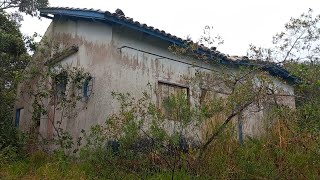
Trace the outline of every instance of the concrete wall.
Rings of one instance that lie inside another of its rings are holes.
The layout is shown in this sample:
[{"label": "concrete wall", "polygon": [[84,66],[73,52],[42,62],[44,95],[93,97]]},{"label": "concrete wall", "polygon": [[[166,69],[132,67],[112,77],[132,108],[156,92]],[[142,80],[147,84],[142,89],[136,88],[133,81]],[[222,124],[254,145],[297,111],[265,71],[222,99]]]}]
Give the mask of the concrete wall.
[{"label": "concrete wall", "polygon": [[[189,87],[190,101],[193,106],[199,103],[200,92],[200,88],[189,83],[186,78],[194,77],[196,72],[199,68],[183,63],[170,60],[127,48],[118,49],[124,46],[130,46],[142,50],[179,60],[179,61],[207,66],[202,64],[198,61],[188,58],[182,58],[174,55],[168,51],[169,44],[146,34],[129,29],[122,26],[106,24],[106,23],[86,21],[82,20],[73,20],[61,18],[55,18],[50,26],[48,35],[51,36],[53,41],[61,47],[61,49],[75,45],[79,46],[79,51],[63,60],[60,64],[72,66],[82,67],[94,77],[93,94],[89,97],[87,101],[79,102],[77,106],[78,112],[77,116],[71,119],[64,120],[62,127],[67,129],[74,137],[78,137],[82,129],[88,130],[93,125],[98,124],[103,124],[110,113],[117,112],[118,102],[111,97],[111,92],[127,92],[136,97],[141,97],[143,92],[147,90],[147,85],[150,84],[152,88],[152,99],[156,102],[158,81]],[[250,135],[256,134],[255,130],[257,125],[256,120],[261,118],[261,114],[257,113],[251,114],[248,112],[242,116],[247,120],[244,124],[244,133]],[[54,117],[48,117],[48,121],[41,121],[40,131],[44,137],[51,137],[53,132],[52,128],[48,122],[50,118],[59,119],[59,114]],[[278,85],[285,88],[288,93],[293,94],[293,88],[289,85],[285,84],[281,81],[278,81]],[[30,117],[26,111],[22,120],[27,122]],[[284,99],[289,104],[294,106],[294,99]],[[49,107],[49,116],[52,116],[53,107]],[[27,106],[29,105],[21,103],[20,106]],[[210,71],[202,69],[201,71]]]}]

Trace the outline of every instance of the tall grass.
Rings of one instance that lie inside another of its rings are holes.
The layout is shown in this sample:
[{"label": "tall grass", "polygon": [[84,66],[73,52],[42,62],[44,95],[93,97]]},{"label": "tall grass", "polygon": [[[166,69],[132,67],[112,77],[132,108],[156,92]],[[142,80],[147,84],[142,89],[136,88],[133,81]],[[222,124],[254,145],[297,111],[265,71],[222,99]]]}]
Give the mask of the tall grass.
[{"label": "tall grass", "polygon": [[[173,177],[175,179],[192,179],[196,178],[211,179],[320,179],[320,152],[318,137],[312,137],[306,132],[292,133],[287,134],[285,138],[285,145],[280,143],[277,129],[272,127],[268,134],[258,139],[248,138],[242,145],[237,142],[232,134],[227,132],[221,134],[215,143],[211,145],[209,149],[202,159],[193,161],[196,163],[182,164],[177,169]],[[158,164],[157,169],[150,159],[150,154],[145,154],[138,157],[126,152],[115,155],[106,150],[100,149],[99,150],[87,149],[75,157],[65,156],[63,152],[57,152],[50,155],[40,151],[31,155],[26,158],[10,162],[1,166],[0,175],[3,179],[172,179],[170,168]],[[185,156],[191,156],[191,153],[186,153]]]}]

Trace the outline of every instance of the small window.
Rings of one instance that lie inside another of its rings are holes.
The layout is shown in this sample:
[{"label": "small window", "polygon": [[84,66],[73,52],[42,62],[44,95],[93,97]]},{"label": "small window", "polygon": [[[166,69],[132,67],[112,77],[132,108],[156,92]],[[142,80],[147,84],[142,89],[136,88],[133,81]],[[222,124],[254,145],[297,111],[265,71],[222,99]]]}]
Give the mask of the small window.
[{"label": "small window", "polygon": [[92,95],[93,89],[93,82],[94,78],[90,76],[88,77],[87,77],[83,83],[83,85],[80,89],[79,87],[78,96],[78,97],[83,98],[81,99],[86,100]]},{"label": "small window", "polygon": [[54,79],[55,91],[57,98],[60,99],[64,97],[66,92],[66,88],[68,83],[68,76],[67,72],[61,72],[60,74],[56,75]]},{"label": "small window", "polygon": [[57,83],[56,86],[56,93],[58,97],[59,98],[60,98],[64,97],[66,92],[66,88],[67,84],[59,83]]},{"label": "small window", "polygon": [[19,127],[19,125],[21,118],[23,114],[23,110],[25,109],[21,108],[18,108],[20,109],[16,109],[15,123],[15,127]]},{"label": "small window", "polygon": [[[183,111],[189,109],[189,89],[186,87],[180,86],[178,85],[161,82],[159,82],[158,85],[158,106],[161,111],[165,114],[167,118],[174,120],[176,119],[175,115],[176,116],[178,112],[175,111],[179,109]],[[175,98],[175,102],[171,101],[174,96]],[[175,106],[183,106],[183,108],[178,108]]]},{"label": "small window", "polygon": [[84,83],[83,90],[83,95],[84,97],[88,97],[89,95],[88,96],[89,88],[89,81],[87,78]]}]

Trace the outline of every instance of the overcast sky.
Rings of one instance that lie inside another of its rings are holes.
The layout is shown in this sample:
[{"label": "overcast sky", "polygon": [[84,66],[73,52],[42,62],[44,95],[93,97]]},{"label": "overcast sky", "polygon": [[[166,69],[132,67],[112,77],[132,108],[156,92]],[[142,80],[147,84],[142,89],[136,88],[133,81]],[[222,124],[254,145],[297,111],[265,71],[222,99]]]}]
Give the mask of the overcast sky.
[{"label": "overcast sky", "polygon": [[[189,34],[193,40],[198,40],[205,25],[209,25],[214,27],[214,32],[222,36],[226,42],[218,48],[221,52],[232,55],[246,55],[247,50],[250,43],[265,47],[270,46],[272,37],[276,33],[281,31],[285,23],[292,17],[296,17],[311,8],[318,14],[320,13],[320,0],[225,0],[216,1],[214,0],[200,0],[196,1],[176,0],[162,0],[158,1],[144,0],[49,0],[51,6],[71,7],[80,8],[91,8],[105,10],[112,12],[119,8],[129,17],[142,23],[145,23],[185,39]],[[38,20],[37,18],[26,17],[22,25],[21,29],[24,34],[32,34],[35,32],[43,34],[48,26],[51,20],[45,19]]]}]

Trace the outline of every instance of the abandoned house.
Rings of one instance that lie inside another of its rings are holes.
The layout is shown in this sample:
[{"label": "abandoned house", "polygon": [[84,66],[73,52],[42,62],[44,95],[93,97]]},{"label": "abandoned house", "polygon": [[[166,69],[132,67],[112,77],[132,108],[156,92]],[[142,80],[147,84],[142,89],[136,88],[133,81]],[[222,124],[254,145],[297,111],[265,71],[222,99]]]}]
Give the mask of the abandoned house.
[{"label": "abandoned house", "polygon": [[[81,102],[83,107],[72,120],[66,120],[62,126],[75,137],[79,136],[82,129],[88,130],[92,125],[103,124],[108,116],[116,111],[117,102],[112,96],[112,92],[127,92],[136,97],[141,97],[149,84],[154,91],[152,95],[154,102],[160,102],[162,97],[179,91],[186,92],[191,106],[199,104],[202,91],[200,87],[192,87],[184,77],[192,77],[199,71],[210,72],[212,65],[203,63],[195,58],[183,58],[169,51],[168,47],[172,45],[184,45],[187,41],[155,28],[126,17],[122,11],[118,10],[114,13],[99,10],[52,7],[40,10],[41,16],[52,20],[44,36],[58,43],[58,45],[68,51],[63,57],[56,59],[54,63],[81,67],[93,77],[85,83],[83,93],[85,100]],[[258,62],[252,62],[244,57],[233,57],[223,54],[214,48],[210,49],[200,46],[199,53],[209,54],[212,59],[233,69],[239,66],[252,66],[259,65]],[[289,95],[293,95],[294,91],[292,84],[297,79],[280,66],[272,64],[264,68],[275,80],[280,87]],[[22,130],[27,130],[32,117],[32,99],[24,99],[22,94],[16,103],[16,111],[15,122]],[[263,117],[263,112],[252,112],[248,111],[241,117],[245,120],[239,128],[242,136],[259,134],[259,119]],[[52,137],[54,133],[53,127],[50,121],[59,119],[59,114],[53,114],[54,108],[49,106],[47,110],[47,117],[42,118],[38,130],[43,137]],[[291,96],[284,98],[282,103],[295,108],[295,99]]]}]

